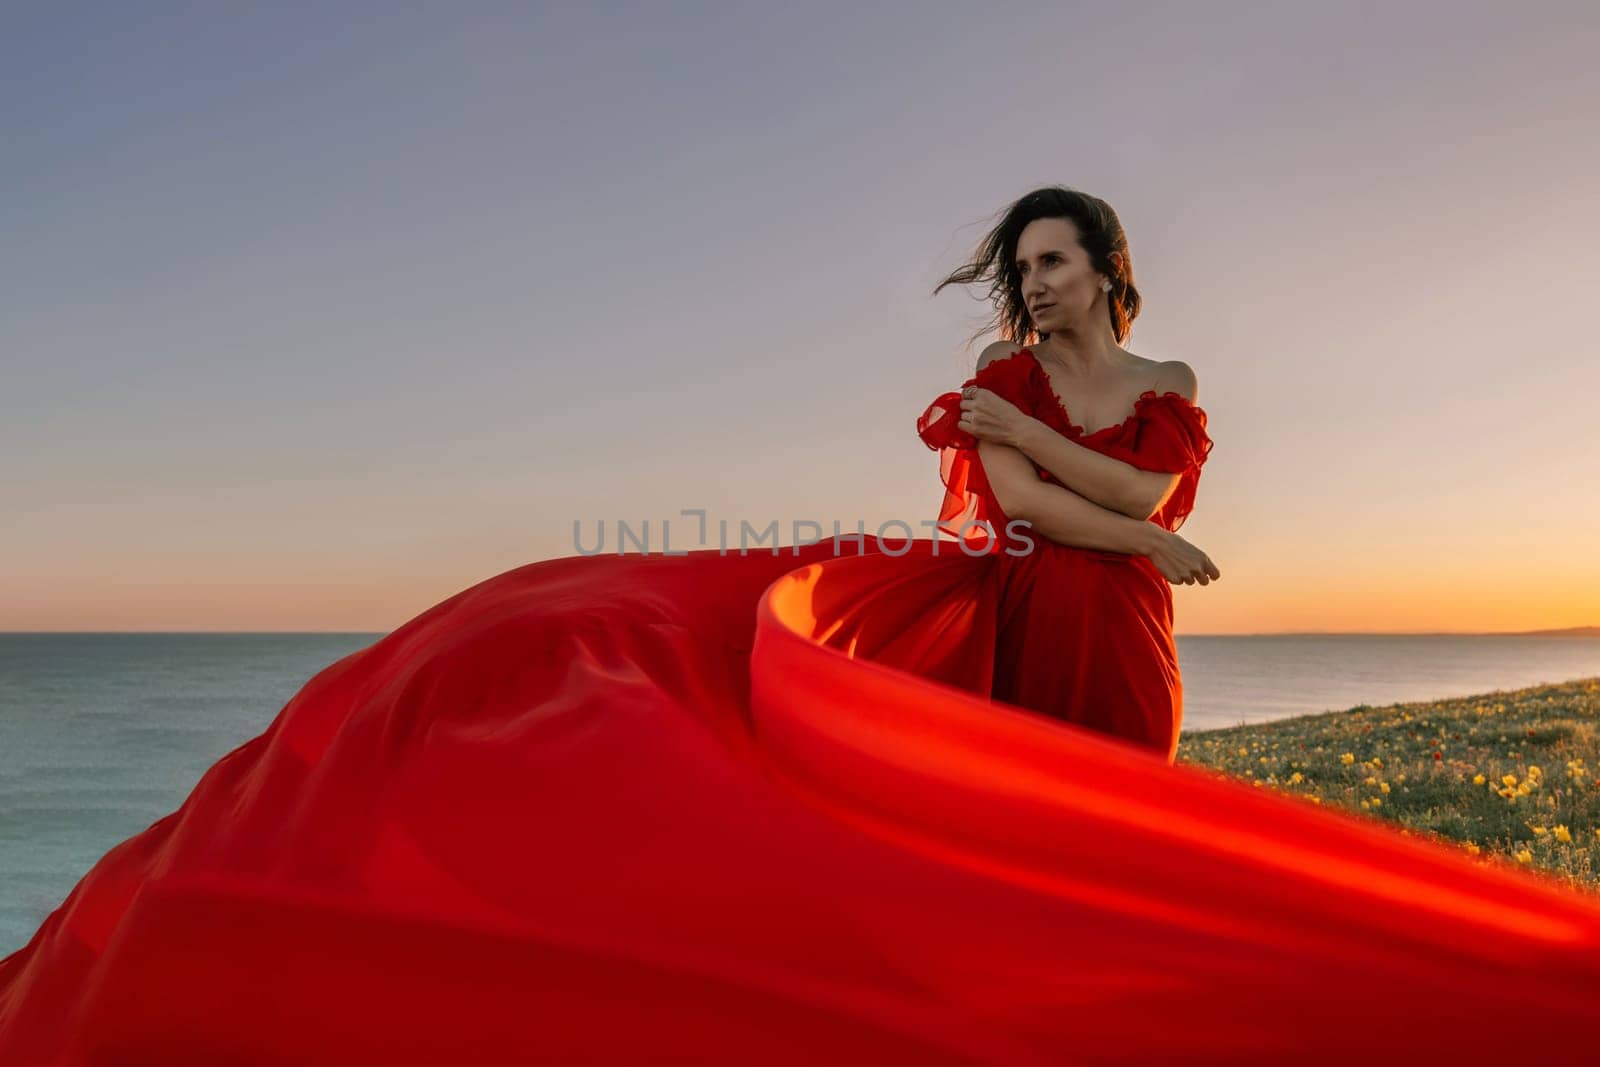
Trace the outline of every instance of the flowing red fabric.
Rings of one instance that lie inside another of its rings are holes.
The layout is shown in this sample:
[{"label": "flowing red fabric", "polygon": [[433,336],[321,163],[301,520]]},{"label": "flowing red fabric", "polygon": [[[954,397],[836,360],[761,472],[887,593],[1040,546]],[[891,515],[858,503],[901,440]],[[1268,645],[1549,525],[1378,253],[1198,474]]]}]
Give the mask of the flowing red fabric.
[{"label": "flowing red fabric", "polygon": [[[24,948],[0,962],[0,1064],[873,1063],[963,1064],[1316,1063],[1427,1058],[1473,1062],[1528,1052],[1576,1058],[1600,1019],[1600,905],[1540,875],[1476,865],[1462,853],[1360,818],[1172,764],[1157,745],[996,699],[1012,588],[1069,563],[1008,564],[1005,553],[963,551],[954,541],[872,540],[778,550],[579,556],[526,565],[461,592],[311,678],[262,734],[217,761],[178,810],[102,857]],[[1150,449],[1200,444],[1201,413],[1155,395],[1120,428],[1081,439],[1154,463]],[[1143,588],[1144,570],[1091,556],[1075,574],[1105,573],[1086,598]],[[1056,612],[1105,612],[1106,603],[1068,599]],[[1005,668],[1031,671],[1048,641]]]}]

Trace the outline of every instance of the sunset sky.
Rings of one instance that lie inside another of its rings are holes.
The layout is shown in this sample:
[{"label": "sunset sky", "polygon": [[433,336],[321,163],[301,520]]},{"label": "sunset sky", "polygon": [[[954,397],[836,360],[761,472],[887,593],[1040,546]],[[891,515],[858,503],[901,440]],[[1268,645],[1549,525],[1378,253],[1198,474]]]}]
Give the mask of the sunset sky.
[{"label": "sunset sky", "polygon": [[42,4],[8,14],[0,42],[0,356],[1,630],[388,630],[459,589],[526,562],[574,553],[572,524],[670,518],[692,507],[737,522],[931,519],[940,498],[936,459],[914,436],[915,415],[969,374],[989,307],[978,290],[930,289],[965,258],[1005,204],[1036,186],[1063,183],[1103,196],[1122,214],[1145,307],[1127,344],[1136,354],[1192,364],[1215,443],[1184,533],[1223,570],[1219,583],[1175,589],[1178,634],[1326,631],[1511,630],[1600,624],[1600,378],[1593,293],[1600,284],[1600,16],[1591,4],[1300,4],[1050,4],[1021,5],[620,5],[541,11],[534,5],[310,6],[101,5],[91,15]]}]

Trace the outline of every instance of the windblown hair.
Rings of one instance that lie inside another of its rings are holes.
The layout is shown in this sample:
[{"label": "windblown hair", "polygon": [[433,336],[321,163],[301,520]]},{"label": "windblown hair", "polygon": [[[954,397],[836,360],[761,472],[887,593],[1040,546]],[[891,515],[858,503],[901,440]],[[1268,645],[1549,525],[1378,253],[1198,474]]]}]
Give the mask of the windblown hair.
[{"label": "windblown hair", "polygon": [[[1015,263],[1018,240],[1023,229],[1035,219],[1059,217],[1070,220],[1078,230],[1079,242],[1094,268],[1112,281],[1112,289],[1105,295],[1113,333],[1118,343],[1125,343],[1142,302],[1135,286],[1127,239],[1117,214],[1107,202],[1086,193],[1060,186],[1050,186],[1031,191],[1006,208],[1000,222],[984,237],[973,259],[946,277],[933,291],[935,296],[947,285],[989,282],[989,296],[998,313],[972,340],[998,329],[1002,340],[1025,346],[1050,335],[1036,332],[1021,293],[1021,277]],[[1112,251],[1121,253],[1124,266],[1120,272],[1110,258]]]}]

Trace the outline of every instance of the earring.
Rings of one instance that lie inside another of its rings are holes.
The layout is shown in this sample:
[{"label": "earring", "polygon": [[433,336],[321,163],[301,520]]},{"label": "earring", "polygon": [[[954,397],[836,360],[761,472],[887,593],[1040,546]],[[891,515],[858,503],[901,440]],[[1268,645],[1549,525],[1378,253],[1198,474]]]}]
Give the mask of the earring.
[{"label": "earring", "polygon": [[1101,287],[1103,291],[1108,292],[1112,290],[1112,285],[1110,281],[1102,278]]}]

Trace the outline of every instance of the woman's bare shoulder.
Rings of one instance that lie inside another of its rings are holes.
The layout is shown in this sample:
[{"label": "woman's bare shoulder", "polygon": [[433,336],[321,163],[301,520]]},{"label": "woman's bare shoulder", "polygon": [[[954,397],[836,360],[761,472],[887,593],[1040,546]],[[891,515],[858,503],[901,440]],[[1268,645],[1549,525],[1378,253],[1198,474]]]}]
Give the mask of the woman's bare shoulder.
[{"label": "woman's bare shoulder", "polygon": [[1172,360],[1159,363],[1157,369],[1157,382],[1156,389],[1159,393],[1176,392],[1183,396],[1193,404],[1197,399],[1197,379],[1193,368],[1182,360]]},{"label": "woman's bare shoulder", "polygon": [[981,370],[990,363],[997,359],[1006,358],[1015,354],[1027,346],[1009,341],[996,341],[986,346],[980,355],[976,364],[975,370]]}]

